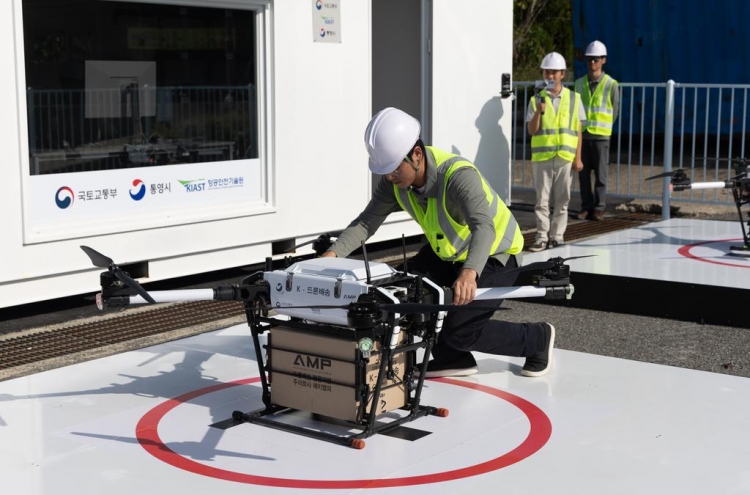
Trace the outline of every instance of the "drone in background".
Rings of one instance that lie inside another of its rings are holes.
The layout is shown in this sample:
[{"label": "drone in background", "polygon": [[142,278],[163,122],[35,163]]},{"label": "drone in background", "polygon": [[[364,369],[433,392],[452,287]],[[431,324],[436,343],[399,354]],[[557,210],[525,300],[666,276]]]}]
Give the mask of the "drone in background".
[{"label": "drone in background", "polygon": [[713,189],[732,189],[733,196],[738,214],[743,236],[743,246],[730,246],[730,254],[741,256],[750,257],[750,215],[743,214],[742,207],[750,203],[750,159],[744,158],[729,159],[737,170],[736,175],[724,181],[704,182],[692,182],[683,169],[667,172],[650,177],[645,180],[669,177],[672,190],[678,192],[686,190]]}]

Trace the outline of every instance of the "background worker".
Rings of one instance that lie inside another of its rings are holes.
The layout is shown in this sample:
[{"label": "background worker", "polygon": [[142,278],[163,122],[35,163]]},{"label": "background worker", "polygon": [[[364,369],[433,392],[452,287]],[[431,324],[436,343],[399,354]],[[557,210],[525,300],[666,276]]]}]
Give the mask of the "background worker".
[{"label": "background worker", "polygon": [[[518,274],[509,270],[518,266],[515,255],[523,250],[523,239],[518,225],[511,212],[473,164],[464,158],[424,144],[420,138],[421,125],[417,119],[396,108],[386,108],[374,116],[364,132],[370,171],[381,176],[371,200],[363,211],[337,238],[336,242],[323,256],[346,256],[374,234],[390,213],[405,210],[422,228],[429,242],[408,262],[409,272],[422,274],[441,286],[452,286],[454,291],[453,304],[472,306],[477,288],[512,286]],[[449,311],[432,353],[433,359],[428,364],[426,377],[463,376],[475,373],[478,367],[471,351],[526,358],[521,374],[525,376],[542,376],[550,370],[555,328],[547,323],[515,323],[492,320],[495,311]],[[483,300],[477,304],[501,306],[502,300]]]},{"label": "background worker", "polygon": [[[603,67],[606,62],[607,51],[605,45],[599,41],[593,41],[586,48],[585,55],[588,73],[575,81],[575,91],[580,94],[587,116],[586,122],[583,127],[583,142],[581,155],[584,168],[579,175],[581,202],[581,211],[575,216],[579,219],[599,220],[603,218],[606,206],[606,195],[609,166],[609,153],[610,139],[619,108],[619,86],[616,80],[603,72]],[[592,194],[591,175],[593,171],[595,182]]]},{"label": "background worker", "polygon": [[554,82],[554,89],[541,91],[539,102],[533,95],[529,103],[526,116],[527,128],[531,137],[531,147],[536,195],[535,213],[537,231],[534,244],[527,249],[533,253],[564,244],[564,235],[567,225],[573,170],[580,171],[583,167],[581,160],[581,123],[586,118],[580,95],[564,87],[562,83],[566,73],[566,63],[561,54],[552,51],[544,57],[541,66],[543,79]]}]

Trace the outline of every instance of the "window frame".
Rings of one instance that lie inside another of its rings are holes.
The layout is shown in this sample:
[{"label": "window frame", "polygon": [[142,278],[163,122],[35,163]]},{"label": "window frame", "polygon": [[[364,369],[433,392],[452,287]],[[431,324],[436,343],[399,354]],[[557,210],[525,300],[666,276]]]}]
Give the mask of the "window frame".
[{"label": "window frame", "polygon": [[[155,216],[150,214],[134,215],[124,212],[115,212],[111,217],[80,218],[63,221],[41,222],[30,213],[32,204],[40,199],[34,195],[35,179],[40,176],[31,175],[27,108],[23,13],[23,0],[13,0],[17,95],[20,155],[19,160],[24,231],[24,244],[32,244],[76,238],[158,228],[164,228],[202,222],[268,214],[276,211],[273,180],[273,155],[270,143],[274,142],[271,134],[273,117],[269,103],[272,99],[271,89],[272,19],[273,14],[272,0],[99,0],[102,1],[226,9],[250,10],[255,12],[257,94],[257,127],[258,159],[259,169],[258,176],[253,175],[252,180],[259,180],[260,198],[244,201],[215,202],[207,205],[199,203],[188,207],[177,205]],[[106,174],[117,170],[103,170],[91,173]],[[201,165],[209,165],[217,162],[206,162]]]}]

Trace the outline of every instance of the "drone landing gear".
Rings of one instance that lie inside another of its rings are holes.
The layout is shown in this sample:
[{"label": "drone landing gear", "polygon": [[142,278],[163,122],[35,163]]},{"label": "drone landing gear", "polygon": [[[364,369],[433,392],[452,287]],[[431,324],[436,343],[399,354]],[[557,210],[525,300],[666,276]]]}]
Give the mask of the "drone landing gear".
[{"label": "drone landing gear", "polygon": [[731,246],[728,254],[743,257],[750,257],[750,234],[748,231],[750,228],[750,215],[743,214],[743,206],[750,204],[750,167],[748,167],[748,171],[742,179],[737,181],[737,183],[733,189],[733,195],[738,214],[743,236],[744,243],[740,246]]},{"label": "drone landing gear", "polygon": [[[375,422],[371,425],[363,425],[338,420],[330,417],[315,414],[311,415],[318,425],[317,430],[280,421],[280,417],[284,414],[299,411],[296,409],[272,405],[264,409],[246,413],[239,411],[234,411],[232,417],[235,421],[256,424],[313,438],[356,449],[364,449],[366,445],[365,438],[377,434],[383,434],[387,435],[392,433],[397,436],[396,432],[401,425],[419,418],[430,415],[441,417],[447,417],[449,413],[448,409],[421,405],[408,414],[390,422]],[[349,430],[360,428],[360,432],[347,435],[340,435],[320,429],[320,423],[326,423]]]},{"label": "drone landing gear", "polygon": [[[370,301],[351,303],[347,317],[353,327],[317,324],[294,319],[288,321],[265,317],[250,310],[249,321],[260,373],[264,408],[249,412],[235,411],[231,415],[235,422],[248,422],[357,449],[365,448],[365,438],[377,434],[399,436],[407,434],[399,426],[428,415],[447,417],[449,410],[420,404],[428,358],[416,363],[417,349],[424,349],[424,355],[429,356],[437,336],[434,325],[428,325],[421,339],[415,342],[415,332],[401,331],[398,338],[394,339],[395,322],[382,318],[381,311]],[[268,331],[268,344],[261,346],[259,335]],[[308,414],[312,415],[315,425],[309,426]]]},{"label": "drone landing gear", "polygon": [[750,246],[746,245],[740,246],[730,246],[730,250],[728,254],[735,256],[742,257],[746,257],[750,258]]}]

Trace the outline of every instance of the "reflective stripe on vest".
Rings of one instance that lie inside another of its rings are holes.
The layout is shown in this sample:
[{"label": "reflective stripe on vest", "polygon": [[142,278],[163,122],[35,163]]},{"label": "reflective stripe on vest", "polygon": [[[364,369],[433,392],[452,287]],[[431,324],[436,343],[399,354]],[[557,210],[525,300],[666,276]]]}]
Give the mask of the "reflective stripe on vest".
[{"label": "reflective stripe on vest", "polygon": [[611,94],[617,81],[605,74],[597,85],[593,95],[590,91],[590,87],[588,83],[588,76],[580,77],[575,83],[575,91],[581,95],[582,102],[586,110],[587,120],[583,128],[587,132],[591,134],[606,136],[611,136],[614,122],[614,111]]},{"label": "reflective stripe on vest", "polygon": [[[425,147],[434,155],[437,166],[436,198],[427,198],[426,210],[421,206],[417,194],[410,190],[403,190],[394,185],[394,193],[399,204],[414,220],[418,222],[430,243],[433,250],[441,259],[448,261],[466,261],[472,233],[467,225],[458,223],[448,213],[446,191],[450,176],[457,170],[463,167],[477,168],[463,157],[447,153],[432,147]],[[489,255],[506,252],[510,254],[519,253],[523,247],[523,239],[519,226],[507,207],[483,177],[479,174],[495,227],[496,237],[491,247]]]},{"label": "reflective stripe on vest", "polygon": [[[548,104],[544,113],[541,117],[540,128],[531,138],[532,161],[545,161],[551,159],[557,154],[564,160],[572,162],[575,158],[578,144],[578,132],[580,125],[578,117],[578,107],[581,103],[580,95],[563,87],[557,112],[552,104]],[[532,97],[530,103],[534,112],[536,109],[536,98]],[[545,99],[549,97],[546,91],[542,91],[542,95]]]}]

